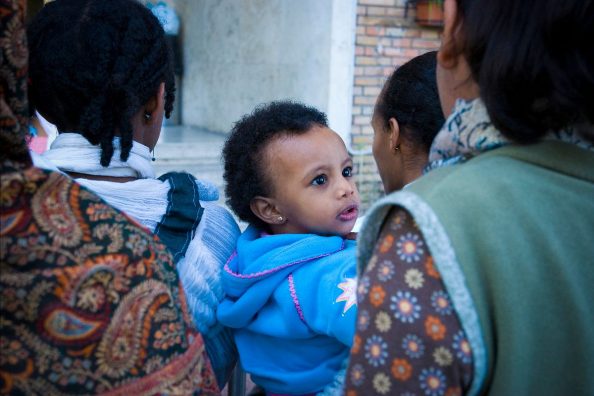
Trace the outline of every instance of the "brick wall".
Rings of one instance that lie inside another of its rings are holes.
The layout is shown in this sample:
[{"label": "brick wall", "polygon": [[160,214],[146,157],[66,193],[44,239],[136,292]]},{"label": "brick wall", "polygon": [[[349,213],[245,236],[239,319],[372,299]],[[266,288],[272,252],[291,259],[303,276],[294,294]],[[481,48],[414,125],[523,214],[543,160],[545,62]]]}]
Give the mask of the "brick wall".
[{"label": "brick wall", "polygon": [[423,27],[415,23],[415,5],[409,5],[407,17],[404,16],[406,0],[358,0],[353,94],[352,147],[363,152],[354,156],[358,185],[362,200],[362,209],[364,210],[383,194],[383,188],[370,150],[373,139],[373,131],[370,124],[374,104],[387,77],[393,72],[394,68],[423,53],[439,48],[441,28]]}]

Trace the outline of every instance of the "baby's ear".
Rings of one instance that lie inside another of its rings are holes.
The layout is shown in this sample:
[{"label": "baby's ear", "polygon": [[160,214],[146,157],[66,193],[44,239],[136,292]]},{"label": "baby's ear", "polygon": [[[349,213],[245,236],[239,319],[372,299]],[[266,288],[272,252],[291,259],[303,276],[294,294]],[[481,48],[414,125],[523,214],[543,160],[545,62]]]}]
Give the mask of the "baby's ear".
[{"label": "baby's ear", "polygon": [[268,224],[277,224],[280,222],[278,220],[281,215],[279,211],[277,210],[274,199],[260,196],[257,196],[252,199],[250,203],[250,207],[253,213],[264,222]]}]

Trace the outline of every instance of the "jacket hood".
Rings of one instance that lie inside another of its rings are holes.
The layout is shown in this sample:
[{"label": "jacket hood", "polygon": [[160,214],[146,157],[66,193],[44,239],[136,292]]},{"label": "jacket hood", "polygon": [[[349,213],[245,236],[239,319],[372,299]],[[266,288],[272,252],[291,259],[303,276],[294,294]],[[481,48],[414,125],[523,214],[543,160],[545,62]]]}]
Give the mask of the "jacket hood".
[{"label": "jacket hood", "polygon": [[290,234],[268,235],[262,236],[261,231],[250,225],[247,230],[239,237],[235,253],[231,256],[224,268],[222,277],[225,291],[227,298],[223,301],[224,309],[219,309],[219,319],[230,327],[244,327],[251,319],[266,303],[277,288],[288,276],[292,272],[311,261],[333,254],[345,248],[345,240],[337,236],[321,236],[313,234]]}]

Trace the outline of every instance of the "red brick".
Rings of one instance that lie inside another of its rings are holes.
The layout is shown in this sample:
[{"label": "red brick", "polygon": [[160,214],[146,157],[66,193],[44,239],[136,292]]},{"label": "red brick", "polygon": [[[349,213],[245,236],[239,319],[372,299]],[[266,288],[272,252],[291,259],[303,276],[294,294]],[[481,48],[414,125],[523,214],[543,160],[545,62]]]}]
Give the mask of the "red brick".
[{"label": "red brick", "polygon": [[407,38],[400,38],[398,39],[392,39],[391,41],[391,45],[395,47],[402,48],[410,48],[413,41],[411,39]]},{"label": "red brick", "polygon": [[368,116],[358,116],[360,115],[353,117],[353,124],[356,125],[362,125],[362,126],[371,124],[370,123],[370,117]]},{"label": "red brick", "polygon": [[[386,14],[387,16],[394,17],[398,17],[403,18],[404,16],[405,11],[404,7],[399,7],[395,8],[388,8]],[[410,6],[409,8],[409,16],[410,14]]]},{"label": "red brick", "polygon": [[392,57],[383,56],[378,58],[377,63],[382,66],[385,66],[392,65]]},{"label": "red brick", "polygon": [[420,37],[421,35],[421,30],[417,29],[405,29],[404,32],[404,37]]},{"label": "red brick", "polygon": [[365,47],[359,45],[355,47],[355,55],[364,55],[365,53]]},{"label": "red brick", "polygon": [[383,75],[387,77],[388,76],[390,76],[394,71],[394,67],[384,67],[383,70]]},{"label": "red brick", "polygon": [[376,96],[376,98],[379,94],[381,89],[381,87],[377,86],[365,86],[363,90],[364,95],[369,96]]},{"label": "red brick", "polygon": [[354,82],[356,86],[375,86],[381,83],[381,82],[380,78],[376,77],[355,77]]},{"label": "red brick", "polygon": [[391,28],[387,28],[385,34],[387,35],[385,36],[396,37],[404,37],[405,31],[403,28],[389,27]]},{"label": "red brick", "polygon": [[384,17],[377,17],[363,16],[359,16],[358,15],[357,20],[358,25],[371,26],[381,26],[385,24],[386,18]]},{"label": "red brick", "polygon": [[386,56],[392,57],[395,56],[402,56],[404,53],[405,49],[397,47],[390,47],[392,46],[384,48],[383,54]]},{"label": "red brick", "polygon": [[357,36],[356,40],[356,44],[359,45],[369,45],[373,46],[377,45],[378,41],[378,37],[376,36]]},{"label": "red brick", "polygon": [[372,125],[365,125],[367,126],[362,126],[361,131],[362,134],[366,134],[373,135],[374,132],[372,127],[370,126]]},{"label": "red brick", "polygon": [[370,136],[366,135],[356,135],[358,136],[354,136],[352,140],[353,141],[353,145],[366,145],[372,143],[372,140]]},{"label": "red brick", "polygon": [[421,37],[425,39],[434,39],[439,40],[441,36],[441,30],[431,29],[422,29],[420,37]]},{"label": "red brick", "polygon": [[376,47],[374,47],[368,46],[370,47],[365,47],[365,51],[364,55],[367,56],[376,56],[378,53],[376,49]]},{"label": "red brick", "polygon": [[369,26],[365,28],[365,34],[373,36],[383,36],[385,32],[385,29],[382,27],[373,26]]},{"label": "red brick", "polygon": [[353,102],[357,105],[374,105],[375,103],[376,98],[372,97],[362,96],[355,96]]},{"label": "red brick", "polygon": [[378,61],[375,57],[361,56],[357,56],[355,60],[355,64],[357,65],[361,65],[365,66],[366,65],[377,65]]},{"label": "red brick", "polygon": [[414,39],[412,42],[414,48],[426,49],[435,50],[439,48],[439,46],[440,42],[436,40],[432,40]]},{"label": "red brick", "polygon": [[382,75],[382,71],[383,71],[382,67],[365,67],[364,70],[364,75],[369,76],[378,76]]},{"label": "red brick", "polygon": [[[373,107],[369,106],[367,106],[363,108],[362,111],[364,115],[369,115],[371,116],[373,112]],[[382,85],[383,87],[383,84]]]},{"label": "red brick", "polygon": [[383,16],[387,14],[387,12],[388,8],[384,7],[376,7],[371,6],[367,7],[367,15],[370,16]]}]

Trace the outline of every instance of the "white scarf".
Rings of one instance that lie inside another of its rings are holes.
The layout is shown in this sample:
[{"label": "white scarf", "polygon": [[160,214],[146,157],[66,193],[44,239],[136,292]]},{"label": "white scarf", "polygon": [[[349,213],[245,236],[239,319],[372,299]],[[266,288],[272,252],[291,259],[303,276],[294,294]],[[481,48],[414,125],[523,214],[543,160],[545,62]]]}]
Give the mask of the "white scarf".
[{"label": "white scarf", "polygon": [[134,141],[127,161],[120,161],[120,137],[113,138],[114,152],[109,167],[104,167],[100,164],[101,150],[100,145],[93,145],[84,137],[77,133],[60,133],[51,145],[50,149],[43,154],[43,158],[47,159],[57,166],[63,172],[74,172],[92,175],[122,177],[155,178],[155,173],[151,163],[151,155],[148,147]]}]

